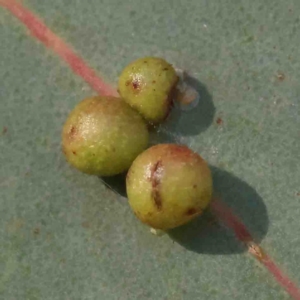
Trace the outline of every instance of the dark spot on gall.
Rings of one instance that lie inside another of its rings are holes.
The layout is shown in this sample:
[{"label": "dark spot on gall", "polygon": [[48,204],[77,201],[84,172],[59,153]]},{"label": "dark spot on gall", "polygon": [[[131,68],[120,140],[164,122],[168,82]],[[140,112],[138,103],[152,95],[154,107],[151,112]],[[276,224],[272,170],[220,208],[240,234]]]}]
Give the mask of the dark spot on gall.
[{"label": "dark spot on gall", "polygon": [[153,91],[156,91],[156,89],[153,89]]},{"label": "dark spot on gall", "polygon": [[162,168],[162,161],[160,160],[153,165],[151,172],[150,178],[149,178],[152,183],[152,187],[157,187],[160,183],[160,179],[161,179],[159,175],[160,175],[159,172],[161,172]]},{"label": "dark spot on gall", "polygon": [[139,82],[136,80],[135,79],[132,83],[132,85],[135,90],[139,88],[140,86]]},{"label": "dark spot on gall", "polygon": [[69,132],[69,138],[71,139],[75,138],[75,137],[77,133],[77,128],[74,126],[72,126]]},{"label": "dark spot on gall", "polygon": [[159,209],[159,212],[162,208],[162,201],[161,196],[157,189],[156,189],[154,190],[153,191],[152,196],[156,207],[158,211]]},{"label": "dark spot on gall", "polygon": [[197,209],[193,208],[189,208],[186,212],[186,215],[190,216],[196,214],[197,213]]},{"label": "dark spot on gall", "polygon": [[157,82],[154,80],[151,82],[154,84]]},{"label": "dark spot on gall", "polygon": [[162,69],[165,71],[170,70],[167,68]]},{"label": "dark spot on gall", "polygon": [[194,183],[193,188],[196,189],[197,187],[196,183],[195,185]]},{"label": "dark spot on gall", "polygon": [[222,118],[218,117],[216,121],[216,122],[218,125],[222,125],[223,123],[223,122]]},{"label": "dark spot on gall", "polygon": [[147,61],[144,61],[144,63],[147,63]]},{"label": "dark spot on gall", "polygon": [[132,81],[126,81],[125,84],[127,86],[129,86],[131,82]]},{"label": "dark spot on gall", "polygon": [[161,173],[163,169],[162,162],[163,161],[157,161],[153,166],[152,170],[151,171],[150,179],[152,186],[152,197],[154,201],[155,207],[156,205],[157,210],[161,210],[162,208],[162,200],[159,189],[159,186],[161,182],[161,178],[162,174]]},{"label": "dark spot on gall", "polygon": [[73,155],[77,155],[76,151],[72,151]]}]

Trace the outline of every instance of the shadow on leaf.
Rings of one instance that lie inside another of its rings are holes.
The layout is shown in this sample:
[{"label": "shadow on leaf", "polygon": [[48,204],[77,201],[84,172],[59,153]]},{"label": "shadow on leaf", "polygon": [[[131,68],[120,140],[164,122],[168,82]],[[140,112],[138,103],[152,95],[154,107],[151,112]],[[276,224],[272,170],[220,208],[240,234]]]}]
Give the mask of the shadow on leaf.
[{"label": "shadow on leaf", "polygon": [[[226,205],[230,207],[248,229],[257,243],[261,242],[267,232],[269,222],[266,207],[262,199],[255,190],[245,182],[233,175],[225,171],[215,167],[211,167],[214,185],[214,192]],[[231,230],[222,225],[209,208],[204,214],[187,224],[169,231],[169,236],[188,250],[199,253],[220,254],[226,254],[239,253],[247,250],[236,238]]]},{"label": "shadow on leaf", "polygon": [[162,126],[167,131],[172,132],[176,132],[176,135],[180,136],[191,136],[196,135],[204,131],[210,126],[213,121],[215,113],[215,107],[213,103],[212,98],[204,84],[195,78],[188,75],[185,80],[190,86],[197,90],[200,98],[199,102],[196,107],[195,107],[189,111],[183,111],[178,107],[175,106],[166,121]]}]

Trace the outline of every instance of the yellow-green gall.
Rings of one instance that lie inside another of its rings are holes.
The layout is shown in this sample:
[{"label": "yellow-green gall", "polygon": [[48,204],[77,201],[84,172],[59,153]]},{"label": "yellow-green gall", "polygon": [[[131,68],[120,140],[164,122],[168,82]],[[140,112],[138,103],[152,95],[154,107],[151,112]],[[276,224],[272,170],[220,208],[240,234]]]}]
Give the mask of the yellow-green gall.
[{"label": "yellow-green gall", "polygon": [[62,132],[62,141],[63,151],[69,163],[79,170],[85,173],[102,176],[111,176],[127,171],[134,159],[148,146],[148,133],[147,126],[142,117],[122,100],[118,98],[97,96],[86,99],[80,102],[69,115]]},{"label": "yellow-green gall", "polygon": [[212,193],[212,178],[210,170],[206,162],[196,153],[185,146],[173,144],[159,144],[148,149],[138,156],[133,163],[128,172],[126,180],[126,186],[130,206],[138,218],[144,223],[156,229],[167,230],[181,225],[201,214],[211,201]]},{"label": "yellow-green gall", "polygon": [[167,117],[172,105],[172,95],[178,81],[178,77],[172,65],[160,58],[152,57],[146,57],[137,60],[128,65],[122,72],[119,78],[118,88],[120,94],[125,101],[142,115],[149,123],[156,124],[160,123]]}]

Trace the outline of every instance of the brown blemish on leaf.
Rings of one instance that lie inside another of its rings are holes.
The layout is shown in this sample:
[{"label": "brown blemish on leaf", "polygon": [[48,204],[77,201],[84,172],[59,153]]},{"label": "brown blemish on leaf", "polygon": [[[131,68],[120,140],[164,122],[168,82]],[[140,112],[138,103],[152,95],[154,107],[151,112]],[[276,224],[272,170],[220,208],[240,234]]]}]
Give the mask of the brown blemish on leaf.
[{"label": "brown blemish on leaf", "polygon": [[76,151],[72,151],[73,155],[77,155]]},{"label": "brown blemish on leaf", "polygon": [[170,70],[167,68],[162,69],[165,71]]},{"label": "brown blemish on leaf", "polygon": [[222,125],[223,123],[223,121],[221,117],[218,117],[216,121],[216,122],[218,125]]},{"label": "brown blemish on leaf", "polygon": [[285,80],[285,77],[284,73],[280,72],[279,71],[276,75],[277,79],[282,82],[283,81]]},{"label": "brown blemish on leaf", "polygon": [[81,222],[83,223],[81,224],[83,228],[90,228],[90,223],[86,221],[85,222]]},{"label": "brown blemish on leaf", "polygon": [[7,133],[8,129],[6,126],[4,126],[2,132],[3,136],[4,135]]},{"label": "brown blemish on leaf", "polygon": [[196,183],[195,185],[194,183],[193,188],[196,189],[197,187]]},{"label": "brown blemish on leaf", "polygon": [[154,80],[151,82],[154,84],[157,82]]},{"label": "brown blemish on leaf", "polygon": [[38,235],[40,234],[40,228],[37,227],[33,229],[33,234],[37,236]]},{"label": "brown blemish on leaf", "polygon": [[159,187],[161,182],[162,170],[163,170],[162,161],[158,160],[154,165],[151,171],[150,182],[151,180],[152,188],[152,197],[154,201],[155,207],[156,205],[157,210],[161,210],[162,208],[162,199],[160,194]]}]

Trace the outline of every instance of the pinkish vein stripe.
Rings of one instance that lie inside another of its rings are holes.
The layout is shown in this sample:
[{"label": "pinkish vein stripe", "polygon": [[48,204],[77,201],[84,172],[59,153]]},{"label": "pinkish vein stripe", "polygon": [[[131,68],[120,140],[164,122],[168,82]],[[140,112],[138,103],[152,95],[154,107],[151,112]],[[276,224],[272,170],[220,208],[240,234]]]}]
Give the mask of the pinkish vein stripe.
[{"label": "pinkish vein stripe", "polygon": [[97,92],[102,95],[117,95],[117,92],[109,85],[104,82],[96,73],[92,68],[88,66],[82,58],[75,53],[73,49],[58,36],[53,32],[33,13],[29,9],[25,7],[20,3],[14,0],[0,0],[0,4],[5,7],[27,27],[33,36],[43,43],[47,47],[53,50],[57,54],[69,65],[73,72],[80,76]]},{"label": "pinkish vein stripe", "polygon": [[264,250],[262,247],[255,243],[251,234],[246,227],[238,217],[234,214],[230,208],[218,199],[214,199],[211,205],[211,209],[213,213],[217,216],[220,221],[234,232],[237,239],[246,245],[249,253],[255,257],[259,262],[263,264],[266,268],[274,277],[281,286],[296,300],[300,300],[300,291],[298,287],[291,280],[276,264],[272,259]]}]

